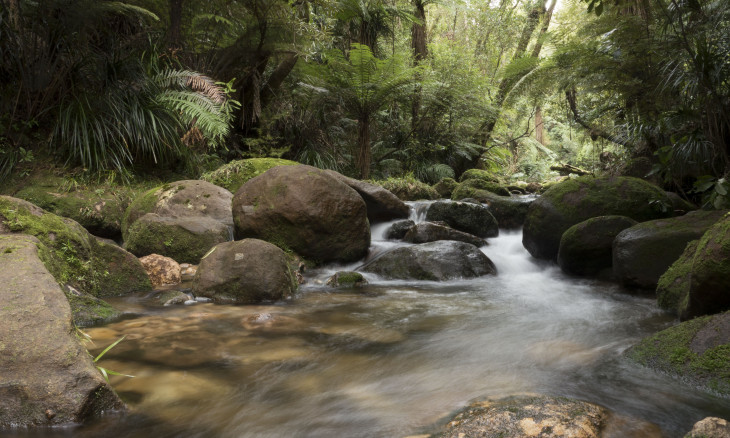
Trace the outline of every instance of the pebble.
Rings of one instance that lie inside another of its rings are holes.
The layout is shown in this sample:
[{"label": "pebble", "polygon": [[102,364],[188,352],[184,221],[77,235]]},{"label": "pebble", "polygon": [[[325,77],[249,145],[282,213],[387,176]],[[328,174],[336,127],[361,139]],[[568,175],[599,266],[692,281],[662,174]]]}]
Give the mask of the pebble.
[{"label": "pebble", "polygon": [[184,302],[184,305],[193,305],[198,304],[198,301],[194,300],[188,300]]},{"label": "pebble", "polygon": [[210,298],[206,297],[196,297],[195,300],[196,301],[200,303],[208,303],[214,301]]}]

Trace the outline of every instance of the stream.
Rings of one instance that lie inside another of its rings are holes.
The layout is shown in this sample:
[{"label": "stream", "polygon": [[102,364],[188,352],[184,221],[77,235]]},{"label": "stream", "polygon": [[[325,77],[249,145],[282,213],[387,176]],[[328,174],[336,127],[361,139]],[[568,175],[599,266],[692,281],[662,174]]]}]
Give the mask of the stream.
[{"label": "stream", "polygon": [[[125,334],[127,338],[103,357],[100,366],[135,377],[112,376],[111,383],[132,409],[128,415],[107,417],[84,426],[7,432],[8,436],[39,437],[403,437],[434,432],[433,425],[476,398],[532,393],[571,397],[603,405],[613,412],[607,437],[680,437],[690,430],[693,423],[709,415],[730,418],[730,400],[716,397],[626,361],[621,353],[643,337],[674,324],[673,318],[658,310],[654,299],[630,295],[613,283],[567,277],[553,264],[533,260],[522,246],[520,232],[503,232],[482,249],[498,267],[499,275],[444,283],[385,281],[366,275],[371,284],[357,289],[332,289],[323,283],[334,272],[359,266],[331,266],[305,273],[308,280],[293,299],[267,306],[229,306],[208,304],[162,307],[147,305],[145,297],[127,297],[109,301],[136,316],[86,331],[94,340],[93,355]],[[372,254],[405,243],[384,241],[382,236],[388,224],[373,226]],[[421,221],[426,204],[412,203],[412,219]]]}]

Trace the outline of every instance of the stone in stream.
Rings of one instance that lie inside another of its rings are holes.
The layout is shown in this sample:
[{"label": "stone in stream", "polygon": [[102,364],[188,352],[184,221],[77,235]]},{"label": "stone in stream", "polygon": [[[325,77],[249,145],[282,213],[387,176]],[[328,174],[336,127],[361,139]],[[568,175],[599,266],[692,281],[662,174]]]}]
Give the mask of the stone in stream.
[{"label": "stone in stream", "polygon": [[385,238],[391,240],[395,240],[402,239],[406,234],[416,223],[412,220],[402,220],[394,223],[389,227],[385,234]]},{"label": "stone in stream", "polygon": [[216,246],[202,259],[193,282],[192,289],[194,295],[211,298],[215,303],[246,304],[275,301],[291,296],[296,289],[296,282],[289,266],[286,255],[282,250],[270,243],[255,239],[243,239],[245,240],[222,243]]},{"label": "stone in stream", "polygon": [[682,254],[659,279],[656,291],[659,307],[675,312],[683,321],[697,316],[716,313],[730,309],[730,213],[706,231],[701,239],[689,243]]},{"label": "stone in stream", "polygon": [[624,230],[616,236],[613,245],[613,267],[615,276],[624,286],[635,287],[654,290],[657,286],[658,280],[680,256],[688,243],[693,240],[700,238],[710,227],[723,217],[724,211],[694,211],[682,216],[645,222],[633,226]]},{"label": "stone in stream", "polygon": [[122,226],[125,248],[137,256],[143,256],[155,253],[172,258],[179,262],[197,263],[204,254],[216,244],[231,240],[233,227],[233,219],[231,211],[231,202],[233,195],[227,190],[204,181],[196,180],[182,180],[152,189],[137,197],[127,209]]},{"label": "stone in stream", "polygon": [[139,259],[148,275],[153,286],[175,285],[181,283],[181,266],[173,259],[156,254],[151,254]]},{"label": "stone in stream", "polygon": [[690,432],[684,438],[730,438],[730,424],[727,420],[715,417],[707,417],[695,423],[695,424]]},{"label": "stone in stream", "polygon": [[623,230],[637,224],[636,220],[623,216],[600,216],[584,221],[569,228],[563,235],[560,242],[558,257],[558,264],[564,272],[577,275],[594,275],[606,270],[610,270],[612,266],[612,247],[615,237]]},{"label": "stone in stream", "polygon": [[629,177],[602,177],[584,176],[573,179],[568,179],[551,187],[529,206],[523,230],[523,244],[533,257],[553,260],[557,258],[561,236],[566,230],[574,225],[596,216],[615,215],[627,216],[639,222],[670,216],[671,212],[664,211],[662,205],[669,205],[669,199],[663,190],[643,180]]},{"label": "stone in stream", "polygon": [[79,342],[72,325],[70,307],[65,295],[54,278],[41,261],[39,249],[44,244],[33,236],[0,234],[0,282],[3,286],[0,293],[0,341],[0,428],[55,425],[76,423],[110,410],[124,409],[123,404],[95,367],[90,356]]},{"label": "stone in stream", "polygon": [[676,325],[644,339],[625,352],[626,356],[637,363],[677,378],[692,385],[716,392],[724,396],[730,395],[730,311],[720,314],[696,318]]},{"label": "stone in stream", "polygon": [[327,285],[333,287],[360,287],[368,284],[367,280],[363,276],[361,273],[350,271],[339,271],[330,277],[326,282]]},{"label": "stone in stream", "polygon": [[499,233],[498,222],[490,212],[488,207],[476,204],[460,202],[438,201],[430,206],[426,214],[426,220],[431,222],[438,221],[443,221],[453,228],[482,238],[489,237],[496,237]]},{"label": "stone in stream", "polygon": [[453,279],[472,278],[488,275],[496,275],[497,271],[491,260],[474,245],[462,242],[441,240],[434,242],[405,247],[396,248],[387,252],[363,266],[360,270],[364,272],[372,273],[388,279],[420,280],[441,281]]},{"label": "stone in stream", "polygon": [[490,191],[474,188],[462,182],[453,192],[452,199],[464,202],[471,202],[484,203],[497,221],[500,228],[507,229],[517,229],[523,226],[529,206],[534,200],[534,198],[528,197],[521,197],[501,196]]},{"label": "stone in stream", "polygon": [[459,438],[472,437],[495,438],[567,438],[599,438],[609,415],[608,411],[600,406],[586,402],[562,397],[536,396],[525,395],[475,402],[465,408],[453,417],[437,432],[431,435],[432,438]]},{"label": "stone in stream", "polygon": [[370,233],[366,204],[358,192],[323,170],[304,165],[275,167],[245,183],[237,192],[233,200],[236,239],[253,238],[265,240],[315,262],[322,263],[334,261],[349,262],[363,258],[367,254],[370,244]]},{"label": "stone in stream", "polygon": [[441,225],[430,222],[424,222],[414,225],[404,236],[403,240],[410,243],[426,243],[441,240],[448,240],[465,242],[480,247],[487,244],[485,240],[471,234],[463,232]]},{"label": "stone in stream", "polygon": [[358,192],[358,193],[366,203],[368,220],[373,223],[409,217],[410,208],[394,194],[380,186],[366,182],[347,177],[339,173],[332,170],[326,170],[327,173]]}]

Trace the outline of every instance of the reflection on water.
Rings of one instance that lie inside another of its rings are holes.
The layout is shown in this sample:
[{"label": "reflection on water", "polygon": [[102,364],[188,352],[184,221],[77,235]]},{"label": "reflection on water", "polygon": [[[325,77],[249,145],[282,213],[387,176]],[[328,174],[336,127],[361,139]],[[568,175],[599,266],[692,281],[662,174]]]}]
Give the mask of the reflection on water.
[{"label": "reflection on water", "polygon": [[143,312],[136,318],[88,330],[100,349],[125,334],[128,338],[106,355],[102,366],[137,377],[112,377],[112,384],[133,409],[129,416],[109,418],[81,428],[26,432],[23,436],[218,437],[400,437],[428,432],[429,425],[475,398],[527,392],[570,396],[604,405],[615,413],[608,436],[682,436],[694,422],[708,415],[730,417],[730,403],[661,377],[622,360],[621,353],[639,338],[670,325],[673,321],[658,311],[653,300],[627,295],[613,284],[568,278],[551,265],[531,260],[523,248],[520,234],[504,234],[482,249],[497,265],[500,276],[444,283],[377,282],[358,290],[335,290],[317,284],[340,267],[311,272],[311,280],[293,300],[270,306],[219,306],[205,303],[189,307],[149,308],[128,300],[115,303]]}]

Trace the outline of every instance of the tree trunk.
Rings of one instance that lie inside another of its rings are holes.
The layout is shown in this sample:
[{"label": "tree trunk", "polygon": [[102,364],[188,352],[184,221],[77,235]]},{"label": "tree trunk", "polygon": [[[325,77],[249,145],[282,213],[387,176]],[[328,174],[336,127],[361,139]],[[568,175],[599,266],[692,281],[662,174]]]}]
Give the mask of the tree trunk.
[{"label": "tree trunk", "polygon": [[[427,57],[427,34],[425,10],[425,6],[422,0],[414,0],[414,4],[415,8],[414,15],[421,23],[413,22],[411,32],[412,37],[411,44],[413,50],[414,60],[414,65],[418,65],[423,60]],[[413,95],[412,104],[412,129],[417,124],[417,120],[419,116],[421,101],[421,97],[420,74],[415,79],[416,83]]]},{"label": "tree trunk", "polygon": [[531,56],[534,58],[538,58],[540,54],[543,44],[544,37],[548,30],[553,12],[556,5],[557,0],[551,0],[550,5],[543,15],[543,24],[532,52]]},{"label": "tree trunk", "polygon": [[544,145],[546,144],[545,140],[544,131],[544,125],[541,107],[537,105],[535,112],[535,133],[536,139],[540,144]]},{"label": "tree trunk", "polygon": [[171,49],[177,49],[181,48],[182,34],[181,28],[182,26],[182,12],[183,0],[169,0],[169,12],[170,26],[168,30],[168,44]]},{"label": "tree trunk", "polygon": [[298,60],[298,53],[291,53],[286,55],[282,61],[277,66],[271,74],[261,91],[260,99],[262,108],[265,108],[274,96],[276,92],[295,66]]},{"label": "tree trunk", "polygon": [[362,114],[358,120],[358,146],[357,161],[356,163],[360,173],[360,179],[367,179],[370,175],[371,151],[369,127],[370,121],[370,113]]}]

